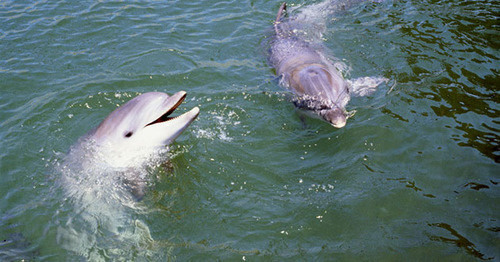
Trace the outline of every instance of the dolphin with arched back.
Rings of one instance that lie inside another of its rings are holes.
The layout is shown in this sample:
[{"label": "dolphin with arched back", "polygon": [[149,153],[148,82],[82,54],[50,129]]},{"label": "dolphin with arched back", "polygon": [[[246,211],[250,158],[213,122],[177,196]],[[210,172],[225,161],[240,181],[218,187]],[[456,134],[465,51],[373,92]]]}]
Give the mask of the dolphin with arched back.
[{"label": "dolphin with arched back", "polygon": [[[349,114],[345,108],[350,99],[351,93],[362,95],[368,92],[365,90],[372,90],[381,83],[388,80],[384,78],[361,78],[354,81],[345,80],[341,73],[325,54],[325,49],[321,43],[322,33],[314,30],[325,26],[327,16],[347,6],[340,1],[326,1],[307,8],[297,15],[290,17],[285,17],[286,9],[286,2],[280,6],[274,25],[274,34],[271,38],[269,50],[269,62],[275,69],[277,74],[280,78],[280,84],[289,90],[294,94],[293,102],[296,107],[319,117],[337,128],[344,127]],[[313,23],[322,18],[324,20],[320,26]]]}]

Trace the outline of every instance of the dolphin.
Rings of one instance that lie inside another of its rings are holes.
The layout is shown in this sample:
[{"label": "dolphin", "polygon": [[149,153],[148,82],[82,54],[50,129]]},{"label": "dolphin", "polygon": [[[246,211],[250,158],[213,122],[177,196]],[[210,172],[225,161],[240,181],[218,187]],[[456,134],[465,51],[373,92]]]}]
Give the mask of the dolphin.
[{"label": "dolphin", "polygon": [[197,117],[199,113],[199,108],[195,107],[189,111],[179,116],[173,117],[171,115],[178,107],[182,103],[186,96],[186,92],[180,91],[171,96],[161,92],[150,92],[142,94],[132,99],[112,112],[94,129],[85,136],[85,139],[92,142],[100,151],[108,154],[105,158],[111,165],[118,166],[128,165],[132,161],[137,159],[144,160],[140,155],[147,156],[156,150],[169,144],[175,140]]},{"label": "dolphin", "polygon": [[[350,94],[354,83],[358,89],[365,88],[365,92],[357,92],[362,94],[367,93],[366,88],[372,88],[385,81],[385,78],[378,78],[374,79],[364,78],[352,82],[344,79],[338,68],[323,54],[324,47],[315,39],[308,39],[307,32],[302,29],[309,27],[314,27],[304,14],[289,18],[283,17],[286,10],[286,2],[280,6],[274,25],[274,35],[271,39],[268,58],[270,63],[275,69],[277,74],[280,78],[280,84],[289,90],[295,95],[292,101],[296,107],[324,120],[337,128],[341,128],[346,125],[346,121],[350,114],[345,108],[350,99]],[[333,12],[336,7],[327,1],[310,8],[309,12],[319,12],[323,9],[327,9],[323,15]],[[320,34],[314,38],[322,38]],[[339,9],[345,7],[339,5]]]},{"label": "dolphin", "polygon": [[[71,148],[61,164],[57,163],[56,168],[61,174],[58,181],[65,195],[61,205],[61,224],[57,230],[57,241],[63,248],[85,258],[85,260],[103,260],[102,253],[108,258],[123,255],[122,250],[116,247],[122,247],[126,250],[135,247],[150,244],[154,241],[146,224],[137,218],[137,214],[144,212],[143,204],[139,201],[145,194],[145,190],[150,181],[151,169],[164,163],[163,154],[167,149],[167,145],[173,142],[199,115],[199,108],[195,107],[184,113],[174,117],[174,113],[186,97],[186,92],[180,91],[170,96],[162,92],[150,92],[139,95],[114,110],[96,127],[80,138]],[[67,205],[74,211],[69,213]]]},{"label": "dolphin", "polygon": [[[181,91],[170,96],[161,92],[151,92],[142,94],[132,99],[113,111],[95,128],[82,137],[71,149],[66,159],[66,165],[72,166],[72,170],[80,170],[80,172],[65,172],[65,179],[69,181],[80,181],[85,179],[89,181],[108,178],[113,181],[117,179],[122,180],[124,186],[128,188],[136,199],[141,199],[144,194],[146,166],[154,162],[167,145],[173,142],[199,115],[199,108],[195,107],[187,112],[175,117],[171,115],[184,100],[187,92]],[[74,183],[68,182],[70,189]]]},{"label": "dolphin", "polygon": [[130,148],[145,147],[155,147],[165,145],[171,143],[176,138],[195,120],[199,113],[199,108],[195,107],[188,112],[176,117],[171,117],[171,115],[185,99],[186,95],[186,91],[180,91],[171,96],[161,92],[150,92],[139,95],[126,103],[115,110],[98,125],[88,136],[98,143]]}]

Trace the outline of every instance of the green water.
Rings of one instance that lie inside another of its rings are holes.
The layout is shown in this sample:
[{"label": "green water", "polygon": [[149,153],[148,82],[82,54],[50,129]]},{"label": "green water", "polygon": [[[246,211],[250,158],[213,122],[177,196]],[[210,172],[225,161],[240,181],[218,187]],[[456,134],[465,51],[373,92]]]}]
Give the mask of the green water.
[{"label": "green water", "polygon": [[[275,80],[274,71],[268,66],[262,45],[281,1],[243,0],[239,1],[102,2],[82,1],[2,1],[0,8],[0,260],[42,260],[46,261],[103,260],[162,261],[168,260],[361,261],[447,261],[498,260],[500,256],[499,165],[499,24],[500,4],[496,1],[389,1],[356,5],[332,18],[327,25],[324,45],[351,69],[345,77],[382,76],[392,80],[369,97],[353,97],[346,108],[357,111],[344,128],[335,129],[320,120],[308,119],[304,123]],[[100,229],[76,228],[76,232],[83,232],[96,239],[82,254],[65,248],[63,232],[72,230],[79,213],[60,188],[58,166],[77,139],[95,126],[118,105],[143,92],[158,91],[172,93],[183,89],[189,94],[181,110],[199,106],[201,115],[175,142],[168,155],[169,167],[152,168],[148,191],[137,210],[128,210],[124,215],[139,222],[140,238],[128,241]],[[309,6],[315,1],[293,1],[295,5]]]}]

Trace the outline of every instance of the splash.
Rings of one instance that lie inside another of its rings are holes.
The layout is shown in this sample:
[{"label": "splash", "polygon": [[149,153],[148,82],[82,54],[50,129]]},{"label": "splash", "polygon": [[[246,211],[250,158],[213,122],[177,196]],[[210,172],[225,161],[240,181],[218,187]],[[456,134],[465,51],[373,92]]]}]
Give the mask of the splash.
[{"label": "splash", "polygon": [[62,164],[57,166],[57,170],[60,174],[59,185],[62,189],[65,198],[60,210],[66,216],[60,220],[57,230],[57,242],[65,249],[88,260],[99,260],[113,258],[130,257],[131,253],[145,255],[153,251],[145,246],[151,246],[154,242],[147,225],[135,217],[139,214],[148,212],[146,208],[137,198],[144,195],[143,189],[150,183],[149,177],[151,169],[163,161],[167,148],[158,151],[151,155],[148,161],[142,163],[134,162],[125,167],[112,166],[102,160],[103,156],[98,147],[93,143],[86,141],[73,148],[65,158]]},{"label": "splash", "polygon": [[239,125],[242,123],[236,119],[238,119],[238,114],[232,110],[226,113],[225,112],[221,115],[215,112],[210,112],[213,116],[213,122],[217,123],[214,128],[200,129],[196,131],[196,138],[203,138],[213,140],[218,139],[227,142],[232,142],[234,138],[230,135],[228,131],[228,127]]}]

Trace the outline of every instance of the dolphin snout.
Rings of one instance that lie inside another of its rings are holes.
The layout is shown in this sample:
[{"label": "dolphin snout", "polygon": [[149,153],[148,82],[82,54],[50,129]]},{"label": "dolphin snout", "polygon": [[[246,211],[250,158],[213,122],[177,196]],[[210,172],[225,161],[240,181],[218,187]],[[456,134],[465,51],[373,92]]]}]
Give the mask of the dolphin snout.
[{"label": "dolphin snout", "polygon": [[347,118],[344,112],[345,111],[340,108],[336,107],[332,109],[321,110],[319,113],[322,118],[328,122],[333,126],[337,128],[341,128],[345,126],[346,124]]},{"label": "dolphin snout", "polygon": [[343,121],[339,121],[335,123],[331,123],[333,127],[334,126],[336,128],[341,128],[345,126],[346,125],[346,121],[344,119]]}]

